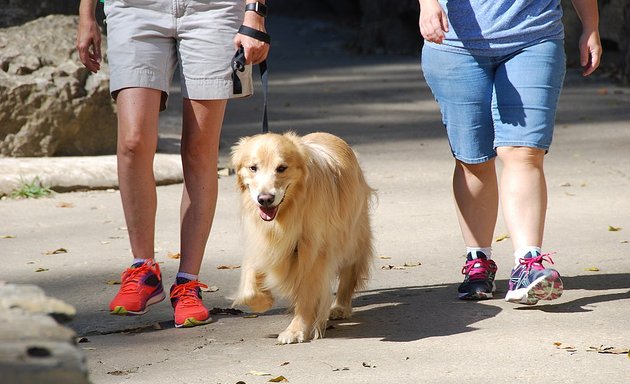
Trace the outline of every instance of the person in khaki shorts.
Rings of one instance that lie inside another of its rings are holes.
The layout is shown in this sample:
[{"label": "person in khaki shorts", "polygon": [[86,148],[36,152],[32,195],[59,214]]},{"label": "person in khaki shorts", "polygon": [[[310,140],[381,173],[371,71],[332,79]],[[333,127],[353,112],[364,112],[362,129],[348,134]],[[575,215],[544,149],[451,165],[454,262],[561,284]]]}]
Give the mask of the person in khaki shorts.
[{"label": "person in khaki shorts", "polygon": [[[165,108],[173,73],[179,63],[183,100],[183,120],[181,145],[184,185],[181,203],[181,255],[179,271],[170,292],[176,327],[194,326],[211,322],[209,312],[202,302],[198,277],[216,206],[218,185],[217,176],[218,146],[227,100],[234,97],[232,79],[231,59],[238,47],[243,47],[247,64],[256,64],[266,59],[269,48],[268,44],[237,32],[242,24],[265,34],[266,7],[263,0],[105,0],[104,7],[107,22],[108,58],[110,69],[110,91],[117,104],[118,122],[117,154],[119,187],[134,260],[131,266],[123,272],[120,290],[110,304],[110,313],[117,315],[136,315],[145,313],[150,305],[160,302],[165,298],[159,266],[154,260],[155,219],[157,207],[156,186],[153,171],[153,161],[157,146],[159,112]],[[80,5],[77,47],[82,62],[89,71],[96,72],[100,69],[101,53],[101,33],[95,17],[96,0],[82,0]],[[249,67],[239,75],[243,92],[237,96],[246,96],[252,93],[251,71]]]}]

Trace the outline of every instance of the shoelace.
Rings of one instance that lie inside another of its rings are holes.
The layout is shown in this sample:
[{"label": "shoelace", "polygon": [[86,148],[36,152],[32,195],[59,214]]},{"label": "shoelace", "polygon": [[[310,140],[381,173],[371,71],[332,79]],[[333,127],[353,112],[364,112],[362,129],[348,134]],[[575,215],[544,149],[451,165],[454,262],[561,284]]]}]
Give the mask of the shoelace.
[{"label": "shoelace", "polygon": [[121,292],[127,293],[137,291],[141,280],[142,276],[147,273],[152,273],[156,275],[160,279],[159,273],[158,273],[153,264],[149,262],[145,262],[145,263],[138,267],[133,268],[129,268],[122,273]]},{"label": "shoelace", "polygon": [[550,255],[556,252],[548,253],[540,255],[535,257],[529,258],[520,258],[519,261],[520,264],[525,266],[526,271],[530,271],[533,267],[534,269],[539,270],[545,269],[541,262],[545,261],[549,262],[554,265],[554,263]]},{"label": "shoelace", "polygon": [[178,305],[190,306],[191,305],[197,305],[200,298],[197,291],[198,288],[208,288],[208,286],[202,283],[197,280],[193,280],[186,283],[182,284],[175,285],[171,293],[171,299],[175,299],[178,300]]},{"label": "shoelace", "polygon": [[[466,275],[467,273],[471,277],[475,277],[481,274],[484,274],[483,278],[485,278],[486,269],[492,269],[493,267],[490,260],[484,259],[474,259],[472,260],[468,260],[462,269],[462,274]],[[480,265],[476,267],[475,266],[478,262]]]}]

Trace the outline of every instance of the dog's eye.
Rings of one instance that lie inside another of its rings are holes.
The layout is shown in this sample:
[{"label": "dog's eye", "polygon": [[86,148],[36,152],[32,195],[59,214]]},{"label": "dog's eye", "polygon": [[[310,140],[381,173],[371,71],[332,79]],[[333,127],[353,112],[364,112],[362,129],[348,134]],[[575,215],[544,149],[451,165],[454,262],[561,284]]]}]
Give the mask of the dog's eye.
[{"label": "dog's eye", "polygon": [[249,170],[254,173],[256,172],[258,168],[257,167],[256,165],[253,165],[249,167]]},{"label": "dog's eye", "polygon": [[282,165],[278,167],[277,166],[276,171],[278,173],[283,173],[287,168],[287,166]]}]

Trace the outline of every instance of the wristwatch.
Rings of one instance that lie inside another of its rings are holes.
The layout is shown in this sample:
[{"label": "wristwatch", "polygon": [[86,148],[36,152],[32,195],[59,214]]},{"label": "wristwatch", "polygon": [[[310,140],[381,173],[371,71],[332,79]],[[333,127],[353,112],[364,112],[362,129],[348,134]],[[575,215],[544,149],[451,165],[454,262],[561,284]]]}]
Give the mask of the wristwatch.
[{"label": "wristwatch", "polygon": [[247,3],[245,9],[247,11],[252,11],[256,12],[259,16],[266,17],[267,15],[267,6],[264,4],[260,2],[255,2],[251,3]]}]

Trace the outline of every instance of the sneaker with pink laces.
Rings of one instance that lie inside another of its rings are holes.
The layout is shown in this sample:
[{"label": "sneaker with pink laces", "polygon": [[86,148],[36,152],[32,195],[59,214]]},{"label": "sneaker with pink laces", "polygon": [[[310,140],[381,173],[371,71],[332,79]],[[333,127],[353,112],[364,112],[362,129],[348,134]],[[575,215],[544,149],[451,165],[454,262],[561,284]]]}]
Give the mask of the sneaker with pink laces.
[{"label": "sneaker with pink laces", "polygon": [[496,289],[494,281],[497,270],[496,264],[493,260],[489,259],[481,252],[477,252],[478,257],[473,259],[471,253],[467,253],[467,260],[461,272],[465,275],[463,283],[458,288],[458,298],[464,300],[481,300],[493,298],[493,293]]},{"label": "sneaker with pink laces", "polygon": [[172,305],[174,309],[174,318],[176,327],[192,327],[209,323],[212,321],[208,310],[203,304],[201,294],[201,288],[207,288],[207,285],[201,283],[197,280],[190,280],[183,278],[177,278],[175,283],[170,290],[170,297]]},{"label": "sneaker with pink laces", "polygon": [[529,305],[534,305],[540,300],[551,300],[561,297],[563,290],[563,284],[559,273],[554,269],[546,268],[542,265],[543,261],[553,262],[549,254],[535,255],[529,253],[519,260],[519,264],[512,270],[509,285],[509,289],[506,295],[506,301],[511,302]]},{"label": "sneaker with pink laces", "polygon": [[146,313],[149,306],[157,303],[161,301],[165,298],[159,265],[152,259],[149,259],[144,262],[139,262],[134,264],[123,272],[121,278],[121,286],[118,293],[110,303],[109,308],[112,315],[138,315]]}]

